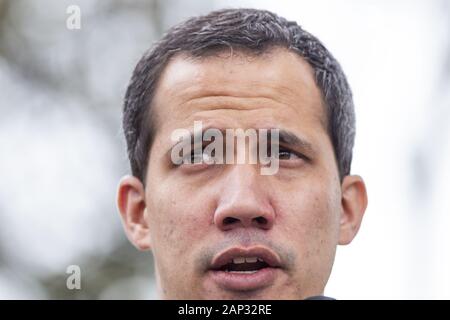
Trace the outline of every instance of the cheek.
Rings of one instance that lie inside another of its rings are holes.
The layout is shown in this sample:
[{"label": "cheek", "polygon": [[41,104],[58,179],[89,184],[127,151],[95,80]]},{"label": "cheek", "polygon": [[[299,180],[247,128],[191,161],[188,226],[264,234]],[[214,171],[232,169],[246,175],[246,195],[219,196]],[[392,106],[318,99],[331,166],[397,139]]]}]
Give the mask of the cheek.
[{"label": "cheek", "polygon": [[193,263],[199,249],[199,244],[203,243],[210,226],[207,216],[211,209],[207,205],[206,196],[199,198],[200,192],[184,191],[180,188],[168,188],[163,185],[155,186],[155,192],[147,196],[148,217],[152,250],[156,267],[158,280],[165,296],[173,298],[191,296],[199,284],[197,264]]},{"label": "cheek", "polygon": [[[327,256],[333,256],[338,239],[339,223],[340,202],[336,185],[332,183],[325,183],[318,180],[313,180],[315,181],[298,183],[292,188],[290,192],[284,192],[279,194],[276,203],[278,215],[277,220],[282,233],[289,236],[290,241],[300,254],[300,258],[314,259],[314,257],[321,259]],[[295,193],[291,192],[295,189]]]},{"label": "cheek", "polygon": [[323,183],[320,181],[302,181],[279,193],[277,199],[277,204],[281,210],[281,218],[292,218],[297,219],[304,224],[314,226],[318,228],[324,228],[336,221],[336,217],[340,213],[337,212],[340,202],[337,188],[329,183]]},{"label": "cheek", "polygon": [[183,258],[188,259],[191,251],[196,243],[200,243],[202,239],[208,231],[212,219],[208,219],[209,212],[212,212],[211,205],[205,200],[209,198],[205,193],[191,190],[181,187],[173,188],[160,185],[155,187],[155,192],[147,196],[147,203],[149,215],[150,237],[151,237],[153,250],[156,256],[158,251],[163,251],[162,258],[169,260]]}]

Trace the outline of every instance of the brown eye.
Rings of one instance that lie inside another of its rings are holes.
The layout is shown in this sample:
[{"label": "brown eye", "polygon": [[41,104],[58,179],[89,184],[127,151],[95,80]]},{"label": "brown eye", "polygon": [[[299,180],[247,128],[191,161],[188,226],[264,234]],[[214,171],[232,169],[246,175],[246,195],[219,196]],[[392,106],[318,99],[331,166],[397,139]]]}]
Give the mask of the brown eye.
[{"label": "brown eye", "polygon": [[195,152],[195,150],[192,150],[191,153],[186,155],[183,159],[183,164],[199,164],[203,163],[210,164],[211,160],[211,156],[214,156],[214,154],[210,155],[204,152],[204,147],[201,153]]},{"label": "brown eye", "polygon": [[191,153],[187,154],[183,157],[183,164],[194,164],[201,163],[203,160],[203,152],[201,153],[195,152],[195,150],[192,150]]},{"label": "brown eye", "polygon": [[302,158],[300,155],[295,152],[289,150],[284,148],[280,148],[278,154],[278,159],[283,160],[293,160]]}]

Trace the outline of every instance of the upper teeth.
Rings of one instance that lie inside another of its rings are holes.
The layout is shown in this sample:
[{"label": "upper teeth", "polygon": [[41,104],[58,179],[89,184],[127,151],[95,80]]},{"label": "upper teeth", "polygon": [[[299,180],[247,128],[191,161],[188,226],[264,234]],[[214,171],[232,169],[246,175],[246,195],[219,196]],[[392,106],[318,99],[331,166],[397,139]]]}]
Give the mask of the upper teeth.
[{"label": "upper teeth", "polygon": [[238,257],[236,258],[235,258],[231,261],[235,264],[250,263],[256,263],[258,261],[263,261],[263,260],[257,257]]}]

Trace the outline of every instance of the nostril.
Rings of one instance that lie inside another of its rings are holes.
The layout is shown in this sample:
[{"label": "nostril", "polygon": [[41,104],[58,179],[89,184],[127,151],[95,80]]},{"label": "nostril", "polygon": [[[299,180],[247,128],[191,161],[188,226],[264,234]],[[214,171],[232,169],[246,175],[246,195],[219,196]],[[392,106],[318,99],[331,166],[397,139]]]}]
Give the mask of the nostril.
[{"label": "nostril", "polygon": [[237,219],[232,217],[226,217],[223,221],[223,225],[230,225],[240,220]]},{"label": "nostril", "polygon": [[261,216],[260,216],[256,218],[254,218],[257,223],[261,225],[265,225],[268,224],[268,220],[265,218]]},{"label": "nostril", "polygon": [[244,213],[240,216],[234,215],[228,215],[222,219],[216,222],[222,221],[217,225],[225,230],[229,230],[240,227],[253,227],[265,229],[270,229],[272,226],[272,222],[271,218],[264,215],[256,214],[252,216],[246,216]]}]

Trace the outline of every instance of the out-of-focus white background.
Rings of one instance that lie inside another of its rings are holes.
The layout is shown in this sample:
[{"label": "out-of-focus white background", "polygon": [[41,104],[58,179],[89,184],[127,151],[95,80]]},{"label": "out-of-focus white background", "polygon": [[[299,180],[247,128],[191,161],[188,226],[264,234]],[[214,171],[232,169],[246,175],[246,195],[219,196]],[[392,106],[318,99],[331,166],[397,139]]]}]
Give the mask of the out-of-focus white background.
[{"label": "out-of-focus white background", "polygon": [[[297,22],[324,42],[341,63],[353,90],[357,116],[357,134],[352,172],[364,176],[369,192],[369,206],[359,235],[350,246],[339,247],[334,269],[325,294],[341,299],[399,299],[450,298],[450,5],[446,0],[344,1],[323,0],[315,1],[176,1],[0,0],[0,298],[156,298],[151,254],[138,252],[126,241],[115,205],[115,194],[118,179],[129,170],[120,126],[122,99],[133,68],[143,52],[170,26],[188,17],[224,7],[254,7],[268,9]],[[71,291],[66,288],[66,267],[72,264],[81,266],[82,289]],[[73,3],[81,8],[81,30],[66,29],[66,8]]]}]

